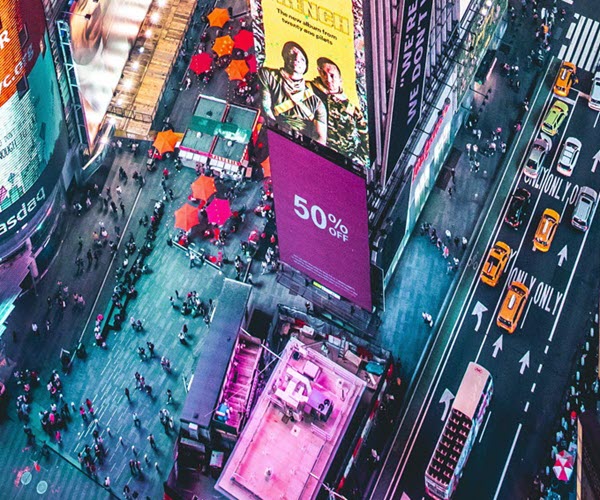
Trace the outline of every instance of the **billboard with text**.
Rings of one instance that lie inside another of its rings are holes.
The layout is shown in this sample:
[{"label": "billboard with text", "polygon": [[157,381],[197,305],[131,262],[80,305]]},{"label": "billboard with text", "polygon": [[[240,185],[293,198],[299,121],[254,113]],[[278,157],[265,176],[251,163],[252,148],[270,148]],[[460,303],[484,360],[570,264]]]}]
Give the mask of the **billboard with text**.
[{"label": "billboard with text", "polygon": [[141,25],[153,0],[80,0],[72,4],[70,17],[71,49],[79,90],[80,98],[83,108],[89,144],[93,145],[118,83]]},{"label": "billboard with text", "polygon": [[58,180],[67,150],[67,134],[63,119],[62,105],[48,37],[45,33],[44,14],[40,0],[0,0],[0,18],[2,25],[0,36],[0,67],[3,73],[0,103],[0,241],[7,239],[26,224],[50,196]]},{"label": "billboard with text", "polygon": [[407,0],[404,5],[398,67],[393,86],[395,90],[393,100],[392,118],[388,135],[388,176],[392,172],[414,129],[421,115],[422,102],[425,80],[425,70],[429,40],[430,22],[432,11],[432,0]]},{"label": "billboard with text", "polygon": [[255,42],[258,59],[262,66],[259,72],[262,92],[262,108],[269,124],[288,134],[302,134],[352,159],[355,163],[368,166],[369,161],[363,19],[362,0],[314,0],[308,3],[289,0],[252,0],[253,16],[255,23]]},{"label": "billboard with text", "polygon": [[317,155],[311,151],[276,133],[268,131],[271,170],[276,208],[277,225],[281,260],[341,296],[367,310],[372,308],[366,189],[365,179]]}]

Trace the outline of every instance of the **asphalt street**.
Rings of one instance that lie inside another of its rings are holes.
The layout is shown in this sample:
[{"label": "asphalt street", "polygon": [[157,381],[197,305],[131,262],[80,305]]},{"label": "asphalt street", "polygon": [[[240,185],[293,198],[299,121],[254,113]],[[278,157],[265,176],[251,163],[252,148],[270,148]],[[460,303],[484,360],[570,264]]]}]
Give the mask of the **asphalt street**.
[{"label": "asphalt street", "polygon": [[[451,332],[446,344],[430,359],[431,363],[420,380],[422,392],[417,391],[398,435],[400,462],[385,464],[395,470],[395,481],[387,493],[387,498],[396,498],[403,492],[413,499],[424,496],[424,472],[443,425],[445,415],[444,392],[456,393],[466,367],[470,361],[476,361],[492,372],[495,388],[493,400],[468,462],[455,498],[525,498],[550,442],[552,431],[571,372],[578,346],[588,328],[589,314],[598,290],[600,264],[597,251],[600,235],[599,222],[595,221],[585,233],[570,226],[573,208],[582,185],[599,191],[600,185],[594,157],[598,155],[598,113],[588,108],[586,94],[589,88],[590,75],[581,70],[580,81],[562,101],[568,104],[570,113],[556,136],[552,137],[552,147],[536,180],[523,177],[522,167],[533,141],[540,136],[540,124],[557,98],[550,90],[560,62],[554,60],[550,66],[542,87],[534,102],[516,154],[509,158],[506,172],[495,195],[488,217],[472,253],[461,285],[464,294],[458,293],[447,314],[443,328]],[[517,280],[529,286],[530,294],[516,332],[510,335],[496,325],[496,318],[508,284]],[[480,282],[479,275],[490,248],[497,241],[504,241],[513,251],[499,285],[493,288]],[[518,186],[527,189],[533,195],[524,225],[516,231],[503,222],[510,195]],[[562,217],[548,253],[535,252],[532,242],[543,211],[548,208],[556,210]],[[575,137],[582,142],[581,154],[571,177],[567,178],[556,172],[555,166],[563,144],[567,137]]]}]

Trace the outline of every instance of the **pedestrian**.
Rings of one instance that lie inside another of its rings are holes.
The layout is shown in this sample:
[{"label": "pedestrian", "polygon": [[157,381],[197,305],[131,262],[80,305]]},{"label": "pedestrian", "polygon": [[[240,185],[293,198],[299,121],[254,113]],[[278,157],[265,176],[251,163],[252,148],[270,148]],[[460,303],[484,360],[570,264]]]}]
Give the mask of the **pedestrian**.
[{"label": "pedestrian", "polygon": [[310,314],[311,309],[311,305],[309,301],[306,301],[305,303],[306,313],[307,315]]},{"label": "pedestrian", "polygon": [[180,299],[179,292],[176,288],[175,293],[175,295],[177,299]]},{"label": "pedestrian", "polygon": [[106,476],[104,480],[104,486],[106,489],[110,489],[110,484],[111,484],[109,476]]},{"label": "pedestrian", "polygon": [[172,189],[170,187],[167,192],[168,196],[171,202],[172,201],[174,200],[174,194]]},{"label": "pedestrian", "polygon": [[253,277],[252,273],[248,273],[247,278],[247,282],[251,285],[255,284],[253,282]]},{"label": "pedestrian", "polygon": [[187,324],[184,323],[182,327],[182,331],[184,335],[187,335],[188,331],[188,329]]},{"label": "pedestrian", "polygon": [[172,391],[169,389],[168,388],[166,392],[167,396],[167,403],[165,404],[172,404],[173,402]]},{"label": "pedestrian", "polygon": [[463,252],[466,249],[468,242],[467,238],[464,236],[463,236],[461,241],[462,245]]},{"label": "pedestrian", "polygon": [[448,193],[450,198],[452,198],[453,190],[454,189],[450,186],[448,189]]},{"label": "pedestrian", "polygon": [[39,328],[36,322],[33,322],[31,325],[31,329],[33,334],[37,336]]},{"label": "pedestrian", "polygon": [[[125,216],[125,206],[122,200],[120,203],[120,207],[122,214],[122,216]],[[116,210],[115,211],[116,213]]]},{"label": "pedestrian", "polygon": [[136,448],[135,445],[132,445],[131,448],[131,450],[134,456],[137,456],[137,452],[138,453]]},{"label": "pedestrian", "polygon": [[113,213],[116,214],[117,214],[118,211],[116,203],[113,201],[110,202],[110,207]]},{"label": "pedestrian", "polygon": [[136,472],[135,461],[135,460],[131,459],[129,462],[130,470],[133,476]]},{"label": "pedestrian", "polygon": [[126,397],[129,403],[130,402],[131,402],[130,396],[130,392],[128,388],[126,387],[125,386],[124,392]]},{"label": "pedestrian", "polygon": [[179,342],[183,345],[187,345],[187,342],[184,334],[182,333],[184,332],[179,332],[178,336],[179,340]]},{"label": "pedestrian", "polygon": [[261,275],[264,275],[267,271],[267,263],[266,261],[262,261],[261,264]]},{"label": "pedestrian", "polygon": [[133,417],[134,425],[134,426],[138,427],[141,426],[141,422],[139,418],[137,413],[135,411],[132,416]]},{"label": "pedestrian", "polygon": [[455,184],[455,169],[456,171],[455,167],[452,167],[450,171],[452,180]]},{"label": "pedestrian", "polygon": [[150,355],[151,358],[154,357],[154,349],[155,347],[153,343],[149,341],[146,342]]},{"label": "pedestrian", "polygon": [[49,334],[51,329],[51,323],[50,319],[47,319],[45,323],[46,329],[46,333]]},{"label": "pedestrian", "polygon": [[153,449],[156,449],[156,445],[154,436],[152,435],[154,434],[149,434],[147,438],[150,444]]},{"label": "pedestrian", "polygon": [[115,190],[117,194],[119,199],[121,199],[122,195],[122,189],[120,185],[118,185]]},{"label": "pedestrian", "polygon": [[505,142],[501,142],[501,153],[504,154],[506,153],[507,145]]},{"label": "pedestrian", "polygon": [[78,252],[79,254],[82,250],[83,246],[83,240],[81,236],[79,236],[78,241]]},{"label": "pedestrian", "polygon": [[445,235],[448,242],[450,242],[452,238],[452,234],[450,230],[448,228],[445,232]]},{"label": "pedestrian", "polygon": [[460,238],[457,236],[454,237],[454,242],[456,248],[457,246],[457,249],[460,243]]},{"label": "pedestrian", "polygon": [[83,406],[80,406],[79,411],[83,421],[87,423],[87,415]]}]

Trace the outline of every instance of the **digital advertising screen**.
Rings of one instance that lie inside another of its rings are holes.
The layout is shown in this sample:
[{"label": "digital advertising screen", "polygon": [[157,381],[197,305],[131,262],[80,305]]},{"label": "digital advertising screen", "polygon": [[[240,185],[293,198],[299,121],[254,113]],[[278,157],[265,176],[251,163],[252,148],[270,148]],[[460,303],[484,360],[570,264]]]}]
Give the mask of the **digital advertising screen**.
[{"label": "digital advertising screen", "polygon": [[394,84],[395,91],[394,96],[391,125],[392,129],[388,139],[388,173],[392,172],[420,117],[424,87],[430,23],[433,0],[422,0],[413,2],[405,2],[402,21],[400,60]]},{"label": "digital advertising screen", "polygon": [[287,134],[302,134],[351,159],[360,166],[369,166],[369,160],[363,18],[362,13],[362,0],[315,0],[308,2],[285,0],[252,0],[256,53],[260,64],[259,77],[262,92],[261,106],[268,123]]},{"label": "digital advertising screen", "polygon": [[3,73],[0,97],[0,190],[0,241],[6,240],[23,226],[44,204],[51,194],[58,180],[68,147],[61,100],[48,38],[45,32],[45,18],[40,0],[0,0],[0,19],[2,23],[0,34],[0,67]]},{"label": "digital advertising screen", "polygon": [[367,310],[372,308],[366,184],[365,179],[323,158],[277,133],[268,130],[271,170],[276,208],[278,234],[281,260],[341,296]]},{"label": "digital advertising screen", "polygon": [[108,108],[142,23],[153,0],[79,0],[71,6],[70,17],[71,50],[78,82],[80,98],[84,113],[89,144],[94,145],[100,127]]}]

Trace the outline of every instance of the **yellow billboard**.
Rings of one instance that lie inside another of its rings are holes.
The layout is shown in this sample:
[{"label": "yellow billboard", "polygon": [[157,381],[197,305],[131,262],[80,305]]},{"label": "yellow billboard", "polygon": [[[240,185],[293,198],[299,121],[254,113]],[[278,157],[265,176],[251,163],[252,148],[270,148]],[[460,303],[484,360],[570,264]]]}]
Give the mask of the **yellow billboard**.
[{"label": "yellow billboard", "polygon": [[262,92],[262,108],[268,122],[284,132],[305,135],[365,166],[369,164],[364,61],[364,40],[362,26],[362,0],[254,0],[253,5],[258,60],[263,64],[259,74]]}]

